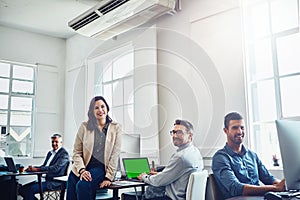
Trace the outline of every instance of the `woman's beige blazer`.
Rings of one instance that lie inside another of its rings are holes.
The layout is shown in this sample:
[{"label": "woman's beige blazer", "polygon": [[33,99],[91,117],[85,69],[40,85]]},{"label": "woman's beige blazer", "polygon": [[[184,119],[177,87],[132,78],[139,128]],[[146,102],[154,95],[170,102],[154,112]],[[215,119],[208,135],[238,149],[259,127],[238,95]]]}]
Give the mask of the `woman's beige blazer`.
[{"label": "woman's beige blazer", "polygon": [[[79,170],[87,166],[91,158],[93,150],[94,142],[94,131],[87,130],[87,122],[83,122],[79,128],[75,140],[73,154],[73,161],[74,161],[72,169],[73,173],[77,176],[79,176]],[[121,144],[121,126],[115,122],[111,122],[108,128],[106,135],[105,149],[104,158],[106,174],[105,177],[109,179],[109,180],[113,180],[115,171],[117,167],[120,152]]]}]

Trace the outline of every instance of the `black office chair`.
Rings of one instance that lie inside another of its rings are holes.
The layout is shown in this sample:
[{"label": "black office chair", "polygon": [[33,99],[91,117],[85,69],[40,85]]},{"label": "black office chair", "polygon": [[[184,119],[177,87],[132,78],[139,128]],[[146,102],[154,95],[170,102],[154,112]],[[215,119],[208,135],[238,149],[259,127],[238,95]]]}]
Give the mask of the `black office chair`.
[{"label": "black office chair", "polygon": [[61,179],[55,180],[61,182],[61,185],[59,189],[53,190],[49,190],[43,191],[43,198],[46,200],[64,200],[65,193],[67,181],[67,177],[69,169],[69,165],[70,163],[69,161],[65,170],[64,177],[58,177]]},{"label": "black office chair", "polygon": [[[129,200],[141,200],[146,199],[142,196],[141,191],[136,191],[138,192],[126,192],[121,194],[121,200],[124,200],[125,198]],[[152,198],[146,200],[163,200],[166,198],[162,197],[155,197],[157,198]]]},{"label": "black office chair", "polygon": [[205,199],[214,200],[222,200],[224,199],[221,191],[219,188],[218,184],[216,182],[213,174],[209,174],[206,186],[206,195]]}]

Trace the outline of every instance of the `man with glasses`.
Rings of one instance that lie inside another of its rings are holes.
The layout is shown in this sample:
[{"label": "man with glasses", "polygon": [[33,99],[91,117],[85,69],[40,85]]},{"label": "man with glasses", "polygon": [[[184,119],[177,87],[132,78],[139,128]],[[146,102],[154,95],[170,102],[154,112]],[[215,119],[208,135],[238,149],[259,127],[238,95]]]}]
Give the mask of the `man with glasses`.
[{"label": "man with glasses", "polygon": [[[177,119],[174,124],[173,128],[170,132],[174,145],[179,148],[172,156],[165,168],[160,172],[150,172],[150,174],[140,174],[138,178],[151,186],[147,187],[145,194],[145,199],[167,200],[174,199],[180,200],[185,199],[186,195],[186,190],[190,174],[193,172],[198,171],[203,169],[203,162],[202,157],[197,147],[194,146],[192,142],[193,135],[194,133],[193,126],[189,121]],[[122,199],[127,200],[136,200],[135,193],[122,193]]]}]

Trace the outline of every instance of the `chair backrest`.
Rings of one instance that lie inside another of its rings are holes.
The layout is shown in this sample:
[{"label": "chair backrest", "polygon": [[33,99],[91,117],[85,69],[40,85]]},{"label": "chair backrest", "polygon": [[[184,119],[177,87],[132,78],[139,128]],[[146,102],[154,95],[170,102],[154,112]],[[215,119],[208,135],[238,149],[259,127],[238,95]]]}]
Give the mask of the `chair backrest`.
[{"label": "chair backrest", "polygon": [[43,191],[43,195],[45,200],[54,200],[52,199],[59,200],[64,200],[65,193],[67,181],[68,175],[69,170],[70,162],[68,162],[65,169],[64,176],[58,177],[55,178],[55,180],[60,182],[61,184],[60,189],[56,189],[52,190],[53,189],[45,190]]},{"label": "chair backrest", "polygon": [[206,190],[206,199],[209,200],[222,200],[224,199],[220,189],[217,183],[216,182],[213,174],[209,174],[207,181]]},{"label": "chair backrest", "polygon": [[206,183],[207,181],[208,172],[207,170],[203,170],[203,171],[194,172],[190,175],[189,180],[187,187],[186,196],[186,200],[205,200]]},{"label": "chair backrest", "polygon": [[65,176],[69,175],[68,174],[70,163],[70,161],[67,162],[69,163],[67,163],[64,175]]}]

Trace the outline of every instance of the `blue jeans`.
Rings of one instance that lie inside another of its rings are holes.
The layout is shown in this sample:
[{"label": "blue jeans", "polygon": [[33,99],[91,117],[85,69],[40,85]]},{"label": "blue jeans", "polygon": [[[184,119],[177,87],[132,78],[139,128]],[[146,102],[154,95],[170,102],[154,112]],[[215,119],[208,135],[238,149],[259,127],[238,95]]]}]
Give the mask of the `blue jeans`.
[{"label": "blue jeans", "polygon": [[100,188],[99,187],[100,183],[104,180],[105,176],[105,169],[102,167],[96,167],[89,170],[88,170],[91,174],[92,177],[92,181],[88,181],[82,180],[81,182],[79,177],[78,177],[71,171],[68,178],[66,200],[91,200],[95,199],[96,190]]}]

